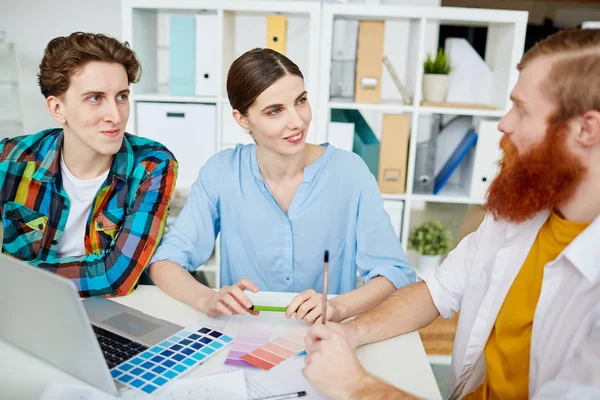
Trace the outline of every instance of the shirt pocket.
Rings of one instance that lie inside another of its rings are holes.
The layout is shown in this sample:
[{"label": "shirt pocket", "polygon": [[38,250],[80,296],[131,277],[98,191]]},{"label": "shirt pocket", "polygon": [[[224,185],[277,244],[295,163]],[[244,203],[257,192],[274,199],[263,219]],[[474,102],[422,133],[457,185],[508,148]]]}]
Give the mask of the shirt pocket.
[{"label": "shirt pocket", "polygon": [[106,249],[111,246],[113,241],[119,232],[122,226],[124,217],[124,208],[118,208],[99,212],[95,218],[94,224],[94,228],[98,235],[102,249]]},{"label": "shirt pocket", "polygon": [[8,202],[3,206],[2,219],[4,228],[3,247],[4,252],[22,260],[29,261],[33,261],[37,258],[48,223],[48,217],[29,208],[22,204],[15,202]]}]

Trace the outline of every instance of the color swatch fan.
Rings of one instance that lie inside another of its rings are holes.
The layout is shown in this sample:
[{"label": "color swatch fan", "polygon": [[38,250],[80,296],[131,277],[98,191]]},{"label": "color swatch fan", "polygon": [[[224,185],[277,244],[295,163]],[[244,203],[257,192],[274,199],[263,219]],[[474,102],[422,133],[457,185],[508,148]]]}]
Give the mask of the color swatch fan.
[{"label": "color swatch fan", "polygon": [[304,350],[304,339],[307,332],[307,328],[304,327],[288,332],[241,357],[242,360],[254,366],[264,370],[268,370],[272,368],[291,357],[300,353]]},{"label": "color swatch fan", "polygon": [[232,338],[216,330],[205,327],[200,327],[196,329],[185,329],[170,337],[162,342],[117,366],[111,370],[111,374],[115,380],[139,391],[149,394],[153,393],[179,376],[187,372],[194,367],[202,363],[232,342]]},{"label": "color swatch fan", "polygon": [[231,349],[225,362],[225,364],[244,367],[254,367],[254,366],[241,359],[241,357],[269,342],[273,325],[269,323],[258,321],[242,321],[237,334],[234,339]]}]

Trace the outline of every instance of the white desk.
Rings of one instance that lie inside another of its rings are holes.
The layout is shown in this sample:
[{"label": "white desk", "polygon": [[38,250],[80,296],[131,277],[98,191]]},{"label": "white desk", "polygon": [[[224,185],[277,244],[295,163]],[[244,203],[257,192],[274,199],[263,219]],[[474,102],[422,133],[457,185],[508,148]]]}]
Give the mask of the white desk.
[{"label": "white desk", "polygon": [[[356,354],[368,372],[396,386],[423,398],[439,400],[441,397],[419,336],[414,332],[382,342],[361,347]],[[26,353],[4,341],[0,340],[0,398],[13,400],[22,399],[39,399],[46,385],[53,382],[68,384],[86,384],[76,378]],[[169,297],[153,286],[140,286],[133,294],[113,300],[159,318],[184,326],[189,326],[201,323],[208,318],[203,314]],[[223,351],[185,376],[187,377],[201,376],[222,366],[228,351]],[[243,316],[231,317],[229,321],[250,318],[259,318],[266,321],[277,323],[284,321],[283,313],[262,312],[259,317]],[[294,295],[289,293],[272,293],[269,298],[277,304],[287,304]],[[236,324],[229,323],[224,333],[231,333],[231,329],[237,330]],[[291,320],[286,323],[295,324],[296,320]]]}]

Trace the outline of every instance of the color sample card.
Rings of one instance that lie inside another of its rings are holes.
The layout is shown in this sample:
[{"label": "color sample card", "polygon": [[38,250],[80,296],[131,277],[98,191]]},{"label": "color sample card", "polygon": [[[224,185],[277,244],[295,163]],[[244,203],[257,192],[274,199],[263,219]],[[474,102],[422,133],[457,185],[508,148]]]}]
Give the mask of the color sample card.
[{"label": "color sample card", "polygon": [[194,367],[204,362],[233,341],[233,339],[219,331],[206,327],[200,327],[196,329],[185,329],[132,358],[113,368],[110,372],[114,379],[132,388],[151,395],[157,390]]},{"label": "color sample card", "polygon": [[241,357],[269,342],[273,325],[270,323],[258,321],[242,321],[237,334],[234,339],[231,349],[225,362],[225,364],[244,367],[253,367],[255,366],[241,359]]},{"label": "color sample card", "polygon": [[304,350],[304,339],[307,332],[307,328],[300,328],[286,333],[262,346],[241,357],[242,360],[254,366],[264,370],[268,370],[291,357],[300,353]]}]

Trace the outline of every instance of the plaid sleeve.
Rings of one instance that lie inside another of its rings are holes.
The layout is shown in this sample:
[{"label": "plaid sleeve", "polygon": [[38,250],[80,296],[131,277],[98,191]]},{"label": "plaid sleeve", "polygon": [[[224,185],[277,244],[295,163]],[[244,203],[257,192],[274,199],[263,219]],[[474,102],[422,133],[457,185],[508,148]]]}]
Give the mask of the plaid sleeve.
[{"label": "plaid sleeve", "polygon": [[150,260],[162,237],[167,217],[169,204],[174,190],[177,173],[177,162],[172,158],[164,160],[145,160],[147,173],[139,185],[133,205],[127,214],[120,231],[115,237],[112,247],[97,254],[33,262],[34,265],[72,280],[82,297],[101,295],[121,296],[132,292]]}]

